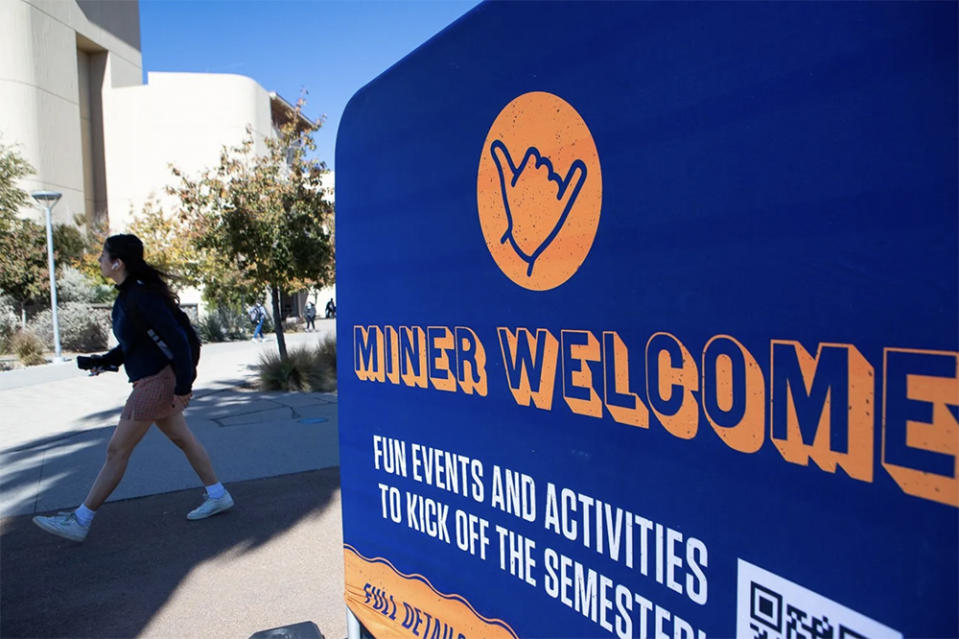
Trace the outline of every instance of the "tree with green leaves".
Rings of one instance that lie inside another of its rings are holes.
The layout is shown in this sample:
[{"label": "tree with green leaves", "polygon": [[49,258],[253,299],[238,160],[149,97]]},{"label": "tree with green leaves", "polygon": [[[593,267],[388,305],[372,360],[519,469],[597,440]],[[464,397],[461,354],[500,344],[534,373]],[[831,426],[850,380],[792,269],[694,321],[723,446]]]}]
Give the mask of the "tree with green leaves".
[{"label": "tree with green leaves", "polygon": [[144,242],[145,260],[169,277],[168,283],[175,290],[185,285],[199,285],[200,262],[201,257],[191,241],[193,235],[185,219],[180,216],[165,212],[156,200],[151,199],[145,203],[140,214],[132,216],[129,232],[139,237]]},{"label": "tree with green leaves", "polygon": [[[27,305],[47,299],[50,293],[45,226],[18,216],[18,210],[29,202],[29,195],[17,185],[17,180],[34,172],[33,167],[13,148],[0,145],[0,292],[10,296],[18,306],[21,322],[25,326],[25,310]],[[72,225],[56,224],[53,229],[56,268],[63,263],[79,264],[84,250],[84,242],[80,231]],[[77,221],[82,221],[79,215]]]},{"label": "tree with green leaves", "polygon": [[198,278],[207,290],[228,298],[242,296],[245,304],[269,288],[279,353],[284,361],[287,356],[280,306],[280,291],[327,283],[331,280],[334,255],[333,239],[333,207],[322,184],[326,165],[310,156],[315,147],[313,135],[322,122],[310,122],[301,116],[304,101],[301,97],[296,106],[294,117],[280,127],[278,136],[265,139],[266,153],[256,154],[254,132],[248,127],[246,138],[239,146],[223,149],[218,164],[193,179],[174,167],[173,172],[180,183],[167,191],[179,199],[182,218],[193,234],[193,242],[202,255]]},{"label": "tree with green leaves", "polygon": [[38,224],[19,217],[17,211],[30,200],[27,193],[18,186],[18,180],[34,172],[33,167],[13,148],[0,145],[0,291],[11,297],[18,306],[21,321],[25,323],[25,305],[49,293],[45,230]]},{"label": "tree with green leaves", "polygon": [[168,283],[175,290],[184,285],[194,286],[203,285],[203,299],[212,305],[237,309],[263,289],[256,282],[234,268],[229,260],[224,258],[214,249],[198,247],[199,237],[192,225],[192,216],[166,212],[155,199],[145,203],[141,212],[134,217],[128,231],[143,239],[145,247],[145,260],[169,276]]},{"label": "tree with green leaves", "polygon": [[50,294],[45,228],[29,220],[14,217],[0,222],[0,290],[11,297],[17,305],[21,319],[25,324],[25,312],[28,304],[42,300]]},{"label": "tree with green leaves", "polygon": [[13,148],[0,144],[0,219],[6,220],[14,218],[19,208],[28,202],[28,194],[19,187],[17,182],[21,178],[34,173],[33,167]]}]

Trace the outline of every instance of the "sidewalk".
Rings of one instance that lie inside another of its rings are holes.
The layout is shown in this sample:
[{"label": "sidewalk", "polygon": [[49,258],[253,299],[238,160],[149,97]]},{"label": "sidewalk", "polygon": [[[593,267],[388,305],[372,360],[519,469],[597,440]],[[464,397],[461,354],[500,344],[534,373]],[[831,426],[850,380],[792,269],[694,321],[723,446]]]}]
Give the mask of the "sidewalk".
[{"label": "sidewalk", "polygon": [[[336,395],[313,393],[260,393],[247,390],[258,353],[276,348],[276,344],[218,343],[204,346],[194,399],[186,413],[190,426],[209,451],[218,474],[238,502],[234,510],[201,522],[188,522],[184,515],[202,499],[202,488],[182,454],[154,427],[132,455],[124,480],[99,513],[87,541],[81,545],[47,535],[30,523],[31,515],[75,507],[83,499],[102,462],[107,442],[129,388],[124,375],[86,377],[71,363],[0,373],[0,404],[3,416],[0,440],[0,637],[246,637],[263,630],[312,620],[327,639],[340,639],[346,635],[342,574]],[[289,335],[288,348],[318,339],[321,333]]]}]

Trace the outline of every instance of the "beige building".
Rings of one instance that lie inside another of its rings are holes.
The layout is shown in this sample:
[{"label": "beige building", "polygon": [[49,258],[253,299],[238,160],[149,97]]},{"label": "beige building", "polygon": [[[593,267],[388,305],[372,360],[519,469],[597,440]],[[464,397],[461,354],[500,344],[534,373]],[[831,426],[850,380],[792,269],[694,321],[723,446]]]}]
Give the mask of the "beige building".
[{"label": "beige building", "polygon": [[[108,197],[104,158],[107,151],[104,144],[103,96],[114,89],[143,83],[140,47],[139,7],[136,2],[98,2],[94,0],[3,0],[0,4],[0,142],[16,147],[37,172],[23,180],[21,186],[28,191],[47,189],[62,192],[63,198],[53,211],[55,222],[69,222],[77,212],[91,217],[107,210]],[[24,213],[40,218],[40,211],[29,209]]]},{"label": "beige building", "polygon": [[[173,182],[170,164],[190,174],[217,163],[222,146],[238,146],[250,126],[256,134],[258,151],[265,150],[263,140],[296,115],[292,105],[247,77],[227,74],[151,73],[144,85],[140,47],[139,5],[135,0],[0,0],[0,143],[15,147],[37,172],[20,181],[25,191],[52,190],[64,194],[53,210],[54,223],[70,223],[79,212],[86,220],[107,223],[111,232],[124,232],[148,199],[164,200],[164,188]],[[289,301],[289,312],[297,315],[305,298],[302,293]],[[21,214],[41,221],[43,213],[37,207],[25,206]],[[183,295],[185,301],[199,301],[196,290]],[[320,307],[333,291],[322,291]]]},{"label": "beige building", "polygon": [[[130,1],[76,0],[0,0],[0,142],[16,147],[37,172],[21,181],[26,191],[46,189],[62,192],[63,198],[53,211],[55,222],[71,222],[76,212],[99,221],[108,221],[111,232],[123,231],[150,196],[163,197],[164,187],[172,182],[170,163],[189,174],[216,163],[223,145],[238,145],[252,126],[258,140],[258,151],[265,151],[262,140],[296,115],[292,105],[246,76],[224,74],[150,73],[146,85],[142,80],[138,2]],[[40,212],[29,206],[23,213],[39,218]]]},{"label": "beige building", "polygon": [[227,74],[150,73],[147,84],[114,89],[104,95],[105,145],[108,150],[105,165],[108,182],[108,206],[111,230],[124,230],[148,198],[164,201],[164,187],[174,181],[170,169],[170,163],[188,175],[217,164],[223,145],[237,145],[245,138],[247,127],[252,127],[257,143],[255,151],[265,152],[264,138],[275,135],[279,125],[295,116],[294,107],[274,93],[269,93],[249,77]]}]

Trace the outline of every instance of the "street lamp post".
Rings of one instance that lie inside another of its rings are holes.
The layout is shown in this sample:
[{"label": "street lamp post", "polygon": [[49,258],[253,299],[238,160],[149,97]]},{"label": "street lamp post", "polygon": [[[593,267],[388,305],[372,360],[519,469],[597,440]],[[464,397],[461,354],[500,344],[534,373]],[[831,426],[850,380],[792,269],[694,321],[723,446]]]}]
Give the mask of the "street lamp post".
[{"label": "street lamp post", "polygon": [[61,354],[61,345],[59,329],[55,273],[53,239],[52,232],[51,210],[61,198],[61,193],[52,191],[37,191],[30,194],[46,211],[46,226],[47,248],[52,318],[55,352],[54,363],[60,363],[64,361]]}]

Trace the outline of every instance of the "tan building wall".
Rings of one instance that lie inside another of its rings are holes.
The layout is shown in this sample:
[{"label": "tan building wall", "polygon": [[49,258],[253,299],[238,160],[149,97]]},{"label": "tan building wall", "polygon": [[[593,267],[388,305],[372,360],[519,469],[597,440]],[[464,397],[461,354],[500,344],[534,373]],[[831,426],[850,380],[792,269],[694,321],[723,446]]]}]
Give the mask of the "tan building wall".
[{"label": "tan building wall", "polygon": [[[20,185],[27,190],[48,189],[62,192],[63,198],[53,211],[54,222],[69,222],[77,212],[92,216],[106,203],[106,186],[103,160],[101,99],[103,92],[118,87],[140,84],[142,80],[142,63],[139,48],[139,8],[136,2],[101,3],[89,0],[3,0],[0,4],[0,138],[5,145],[13,145],[36,170],[35,174],[24,179]],[[42,213],[33,207],[24,209],[24,214],[40,220]]]},{"label": "tan building wall", "polygon": [[[191,175],[217,163],[222,146],[236,146],[244,139],[248,125],[254,129],[258,152],[265,151],[264,138],[275,134],[274,123],[292,117],[292,106],[248,77],[224,74],[152,73],[143,85],[138,3],[134,0],[0,0],[0,143],[14,146],[36,171],[19,183],[26,191],[55,190],[64,195],[53,211],[54,223],[71,223],[78,212],[90,220],[109,223],[110,232],[123,232],[151,197],[163,203],[165,186],[174,183],[170,163]],[[28,204],[20,213],[42,222],[43,210]],[[187,302],[199,302],[199,291],[189,290],[180,297]]]},{"label": "tan building wall", "polygon": [[273,134],[270,94],[253,80],[244,76],[223,74],[149,73],[147,85],[117,89],[104,93],[105,145],[107,150],[106,169],[109,195],[110,227],[115,233],[124,230],[150,197],[163,203],[165,186],[176,183],[168,165],[172,164],[189,175],[217,164],[222,147],[239,145],[246,135],[246,126],[252,126],[257,140],[257,152],[265,152],[264,138]]}]

